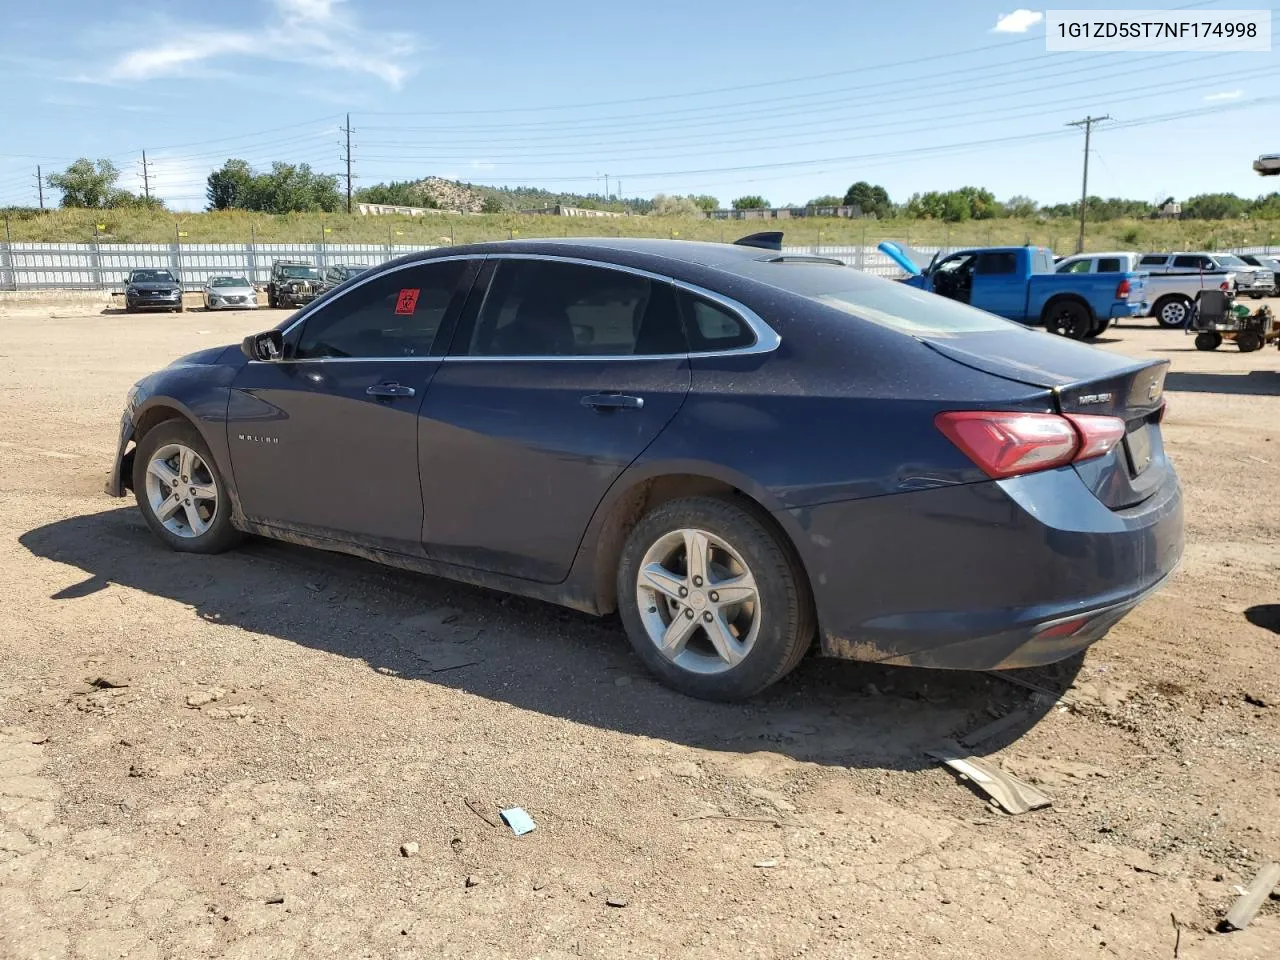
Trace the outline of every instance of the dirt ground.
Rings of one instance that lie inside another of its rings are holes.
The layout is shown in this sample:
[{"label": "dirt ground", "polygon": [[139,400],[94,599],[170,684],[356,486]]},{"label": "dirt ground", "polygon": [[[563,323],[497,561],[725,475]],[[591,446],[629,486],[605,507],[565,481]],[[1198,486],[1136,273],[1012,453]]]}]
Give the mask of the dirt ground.
[{"label": "dirt ground", "polygon": [[[1078,661],[1021,675],[1064,693],[1064,705],[989,675],[917,671],[813,660],[750,705],[722,706],[682,698],[651,681],[630,653],[617,622],[261,540],[216,558],[170,554],[148,533],[133,504],[101,493],[125,393],[135,379],[187,351],[234,340],[274,322],[269,313],[126,317],[86,305],[0,304],[0,956],[7,958],[795,957],[888,958],[1259,958],[1280,956],[1280,904],[1272,900],[1245,932],[1213,933],[1220,917],[1260,865],[1280,855],[1280,351],[1196,353],[1189,338],[1142,321],[1108,333],[1101,349],[1172,360],[1166,441],[1187,493],[1187,553],[1176,578]],[[975,751],[1041,787],[1054,805],[1015,818],[997,812],[923,751],[1021,706],[1029,718]],[[504,806],[526,808],[538,829],[519,838],[496,820]]]}]

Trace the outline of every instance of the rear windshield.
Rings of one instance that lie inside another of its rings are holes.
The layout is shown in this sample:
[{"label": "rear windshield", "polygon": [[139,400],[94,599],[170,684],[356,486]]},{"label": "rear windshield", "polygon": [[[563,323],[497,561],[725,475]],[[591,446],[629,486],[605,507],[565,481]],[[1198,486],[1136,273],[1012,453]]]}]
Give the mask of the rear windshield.
[{"label": "rear windshield", "polygon": [[760,264],[766,269],[750,271],[751,277],[851,315],[910,334],[933,335],[959,334],[1024,328],[991,314],[919,289],[859,272],[850,267],[801,263]]}]

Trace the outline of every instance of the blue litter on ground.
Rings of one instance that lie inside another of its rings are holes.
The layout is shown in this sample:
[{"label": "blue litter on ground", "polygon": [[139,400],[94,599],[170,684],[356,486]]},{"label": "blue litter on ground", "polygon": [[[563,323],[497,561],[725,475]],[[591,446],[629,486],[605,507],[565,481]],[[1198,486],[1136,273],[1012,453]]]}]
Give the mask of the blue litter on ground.
[{"label": "blue litter on ground", "polygon": [[534,822],[527,812],[518,807],[501,810],[500,815],[502,819],[513,831],[514,835],[521,836],[534,830],[536,826]]}]

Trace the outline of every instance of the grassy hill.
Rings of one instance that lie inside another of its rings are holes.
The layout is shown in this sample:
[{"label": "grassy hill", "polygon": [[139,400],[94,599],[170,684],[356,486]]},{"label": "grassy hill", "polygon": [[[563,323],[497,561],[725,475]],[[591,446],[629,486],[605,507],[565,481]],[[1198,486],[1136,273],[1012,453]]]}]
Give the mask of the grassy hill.
[{"label": "grassy hill", "polygon": [[[760,230],[783,229],[786,244],[873,244],[881,239],[896,239],[919,245],[1037,244],[1051,246],[1059,253],[1073,252],[1078,224],[1068,219],[994,219],[957,224],[903,219],[879,221],[814,218],[774,221],[721,221],[643,216],[612,218],[571,218],[519,213],[467,214],[434,211],[423,217],[373,217],[339,214],[270,215],[241,212],[170,213],[135,210],[56,210],[43,212],[22,210],[4,213],[13,241],[90,242],[97,236],[104,242],[173,242],[181,231],[183,243],[313,242],[371,242],[428,246],[499,239],[572,236],[637,236],[726,241]],[[1088,224],[1087,248],[1151,250],[1276,245],[1280,240],[1280,221],[1188,221],[1118,220]]]}]

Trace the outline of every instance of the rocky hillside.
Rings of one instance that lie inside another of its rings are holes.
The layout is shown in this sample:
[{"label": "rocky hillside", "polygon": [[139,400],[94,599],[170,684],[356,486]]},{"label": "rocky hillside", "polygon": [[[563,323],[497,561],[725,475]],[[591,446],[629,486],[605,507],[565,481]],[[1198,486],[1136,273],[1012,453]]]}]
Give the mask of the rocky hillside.
[{"label": "rocky hillside", "polygon": [[431,199],[440,209],[471,213],[483,212],[485,198],[485,194],[470,186],[436,177],[428,177],[414,183],[414,189],[423,196]]}]

